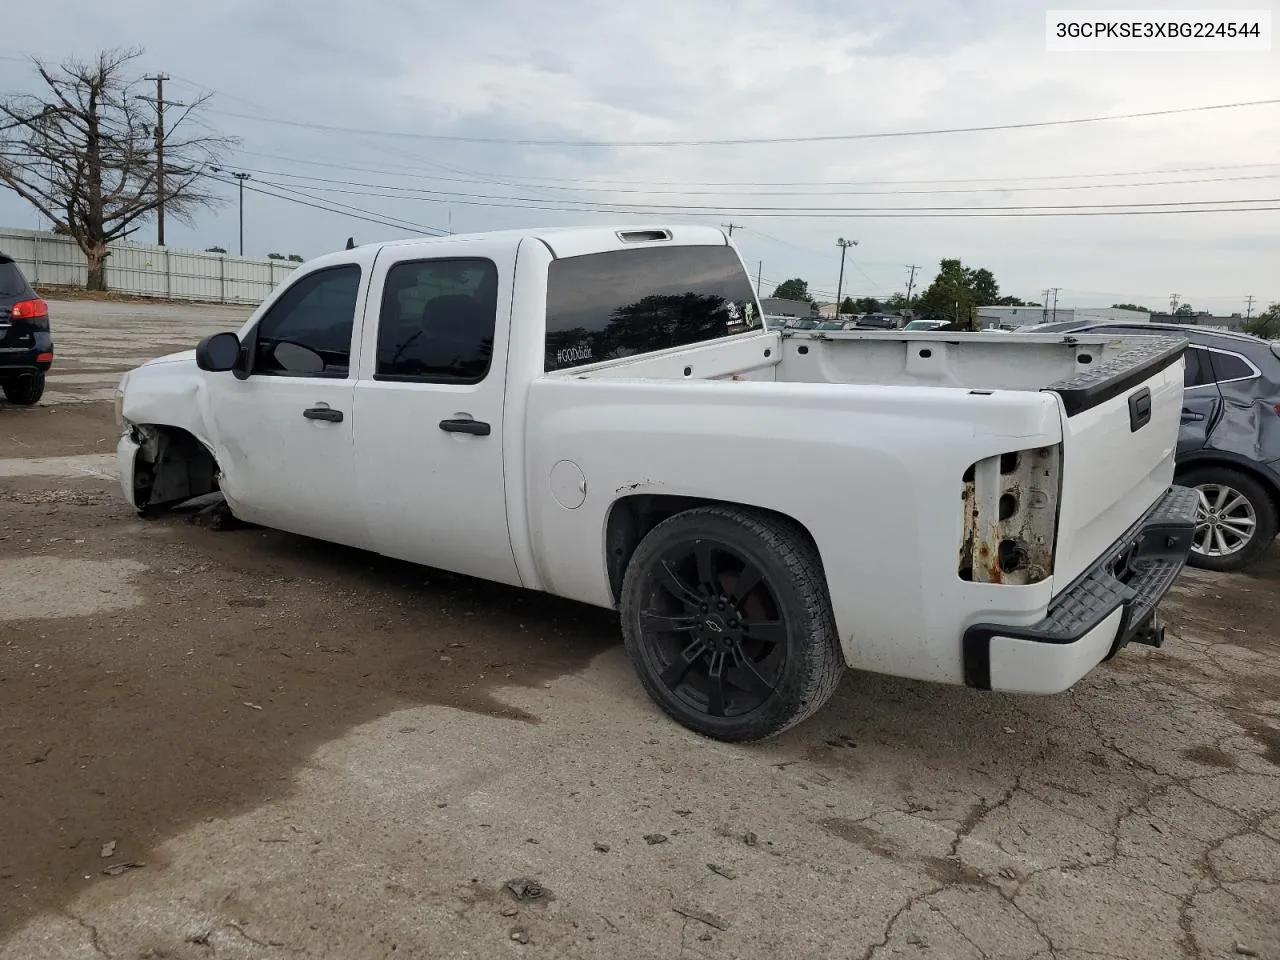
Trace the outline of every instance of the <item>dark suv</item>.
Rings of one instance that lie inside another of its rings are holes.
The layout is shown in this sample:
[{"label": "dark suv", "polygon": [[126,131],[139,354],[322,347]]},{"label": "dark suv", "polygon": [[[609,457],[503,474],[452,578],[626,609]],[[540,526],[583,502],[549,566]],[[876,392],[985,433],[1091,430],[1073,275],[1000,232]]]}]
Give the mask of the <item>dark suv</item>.
[{"label": "dark suv", "polygon": [[1222,571],[1242,569],[1260,557],[1276,537],[1280,506],[1280,346],[1252,336],[1181,325],[1060,322],[1023,330],[1039,333],[1105,332],[1128,336],[1143,334],[1184,336],[1190,343],[1185,359],[1184,397],[1177,453],[1177,482],[1200,490],[1200,511],[1189,564],[1203,568]]},{"label": "dark suv", "polygon": [[20,405],[33,405],[42,397],[46,374],[53,361],[53,346],[50,328],[47,303],[36,295],[13,260],[0,253],[0,387],[9,403]]}]

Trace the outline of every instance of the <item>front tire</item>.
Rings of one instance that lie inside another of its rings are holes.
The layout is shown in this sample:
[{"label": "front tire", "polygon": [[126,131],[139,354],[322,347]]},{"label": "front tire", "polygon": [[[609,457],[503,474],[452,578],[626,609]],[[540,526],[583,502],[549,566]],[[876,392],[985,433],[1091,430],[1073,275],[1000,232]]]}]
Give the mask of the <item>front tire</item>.
[{"label": "front tire", "polygon": [[15,405],[29,406],[37,403],[44,394],[46,375],[42,372],[23,376],[10,380],[6,380],[3,384],[3,392],[8,402]]},{"label": "front tire", "polygon": [[769,514],[719,507],[704,507],[681,513],[659,524],[641,541],[627,568],[620,601],[625,648],[647,692],[667,714],[684,726],[720,741],[741,742],[768,739],[809,717],[831,698],[845,667],[817,548],[797,524]]},{"label": "front tire", "polygon": [[1182,485],[1195,488],[1200,494],[1192,549],[1187,561],[1191,566],[1218,571],[1233,571],[1243,569],[1258,560],[1276,538],[1278,521],[1275,504],[1265,488],[1248,474],[1225,467],[1208,466],[1190,470],[1175,481]]}]

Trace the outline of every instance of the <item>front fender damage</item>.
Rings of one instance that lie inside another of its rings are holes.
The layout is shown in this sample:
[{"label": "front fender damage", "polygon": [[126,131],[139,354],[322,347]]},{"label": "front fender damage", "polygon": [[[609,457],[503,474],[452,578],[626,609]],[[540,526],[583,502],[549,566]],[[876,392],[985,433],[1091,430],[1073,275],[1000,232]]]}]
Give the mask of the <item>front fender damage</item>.
[{"label": "front fender damage", "polygon": [[211,452],[191,434],[178,428],[153,425],[135,425],[130,427],[130,436],[136,447],[132,469],[132,502],[137,510],[147,512],[173,506],[193,498],[216,492],[220,489],[220,478],[217,464]]}]

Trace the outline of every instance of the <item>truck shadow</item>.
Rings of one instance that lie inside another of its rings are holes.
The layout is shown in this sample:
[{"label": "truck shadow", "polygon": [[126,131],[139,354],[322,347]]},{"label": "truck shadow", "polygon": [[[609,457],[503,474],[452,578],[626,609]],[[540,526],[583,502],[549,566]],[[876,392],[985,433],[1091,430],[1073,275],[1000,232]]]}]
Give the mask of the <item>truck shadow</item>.
[{"label": "truck shadow", "polygon": [[[115,862],[135,860],[163,870],[155,851],[162,841],[201,819],[231,816],[289,791],[294,772],[322,745],[352,728],[405,705],[434,704],[510,719],[515,725],[540,721],[492,696],[497,687],[541,684],[584,668],[596,655],[620,643],[615,613],[286,534],[256,529],[211,533],[176,515],[154,522],[139,521],[91,482],[67,481],[89,492],[59,500],[41,488],[29,502],[0,497],[0,525],[16,533],[0,545],[0,563],[32,555],[89,562],[129,558],[146,563],[149,572],[136,578],[144,602],[95,614],[0,623],[0,673],[7,707],[0,719],[0,785],[7,839],[0,847],[0,938],[39,911],[64,905]],[[767,762],[806,763],[903,798],[974,785],[965,770],[1012,772],[1037,757],[1060,757],[1066,784],[1068,761],[1097,740],[1093,721],[1068,698],[1015,698],[853,673],[825,711],[770,744],[744,748]],[[1131,728],[1158,721],[1155,702],[1127,720]],[[1118,690],[1106,673],[1089,689]],[[37,532],[41,547],[18,547]]]}]

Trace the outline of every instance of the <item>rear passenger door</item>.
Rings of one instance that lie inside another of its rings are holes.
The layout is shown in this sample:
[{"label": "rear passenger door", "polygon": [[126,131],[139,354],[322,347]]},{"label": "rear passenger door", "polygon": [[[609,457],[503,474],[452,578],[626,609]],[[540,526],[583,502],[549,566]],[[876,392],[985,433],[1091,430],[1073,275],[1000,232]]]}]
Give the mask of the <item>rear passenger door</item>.
[{"label": "rear passenger door", "polygon": [[1177,450],[1178,458],[1205,447],[1209,437],[1221,416],[1223,404],[1221,393],[1217,384],[1210,351],[1193,344],[1185,352],[1184,390],[1180,432]]},{"label": "rear passenger door", "polygon": [[389,556],[495,581],[520,584],[508,533],[503,455],[505,380],[515,254],[511,244],[480,240],[465,244],[466,256],[431,256],[432,244],[383,248],[373,270],[367,325],[363,345],[360,377],[355,387],[357,485],[374,549]]}]

